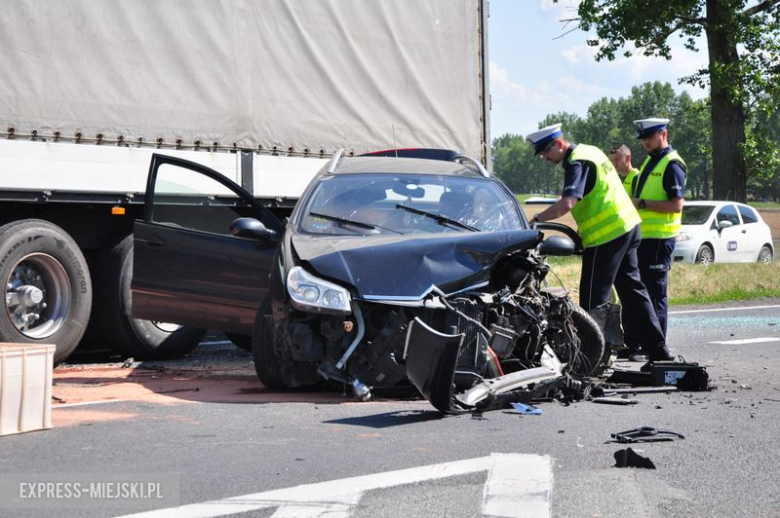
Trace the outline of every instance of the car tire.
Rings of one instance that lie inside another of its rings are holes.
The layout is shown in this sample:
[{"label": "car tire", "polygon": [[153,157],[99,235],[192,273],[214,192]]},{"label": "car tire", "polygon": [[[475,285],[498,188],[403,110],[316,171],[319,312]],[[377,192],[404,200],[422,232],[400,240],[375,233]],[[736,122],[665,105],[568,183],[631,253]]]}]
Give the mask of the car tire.
[{"label": "car tire", "polygon": [[75,241],[61,228],[47,221],[34,219],[29,219],[0,226],[0,278],[3,288],[4,311],[0,311],[0,342],[43,344],[55,344],[54,361],[55,365],[66,359],[78,345],[87,327],[92,306],[92,284],[87,262]]},{"label": "car tire", "polygon": [[698,264],[706,265],[714,263],[714,252],[711,246],[707,244],[703,244],[699,249],[696,255],[695,262]]},{"label": "car tire", "polygon": [[132,297],[131,284],[133,269],[133,236],[129,235],[110,248],[100,254],[96,268],[95,305],[91,324],[100,340],[122,355],[140,360],[161,360],[179,358],[187,354],[196,348],[205,334],[205,330],[196,328],[132,318]]},{"label": "car tire", "polygon": [[274,321],[271,298],[267,296],[260,303],[255,321],[252,338],[252,351],[256,372],[259,379],[267,388],[276,389],[292,389],[319,385],[322,379],[313,365],[295,361],[285,353],[282,343],[283,338],[280,328],[280,323]]},{"label": "car tire", "polygon": [[585,377],[595,373],[604,358],[606,345],[602,330],[589,314],[581,307],[570,303],[571,317],[580,341],[579,351],[572,362],[570,362],[569,371],[576,375]]},{"label": "car tire", "polygon": [[773,259],[773,253],[772,249],[768,245],[764,245],[759,252],[757,261],[760,263],[771,263]]},{"label": "car tire", "polygon": [[237,347],[246,351],[252,351],[252,338],[251,336],[232,333],[225,333],[225,336]]}]

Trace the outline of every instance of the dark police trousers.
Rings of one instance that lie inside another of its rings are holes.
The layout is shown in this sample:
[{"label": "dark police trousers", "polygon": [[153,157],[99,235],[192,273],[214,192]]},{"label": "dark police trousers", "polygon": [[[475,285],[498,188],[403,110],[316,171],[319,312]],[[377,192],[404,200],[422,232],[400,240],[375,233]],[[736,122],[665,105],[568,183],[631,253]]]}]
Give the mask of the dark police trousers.
[{"label": "dark police trousers", "polygon": [[637,251],[640,245],[640,228],[638,224],[631,231],[607,243],[593,247],[584,248],[580,286],[580,306],[588,311],[610,301],[613,283],[622,304],[623,320],[627,344],[641,346],[646,353],[665,344],[665,337],[647,290],[641,279],[638,264]]},{"label": "dark police trousers", "polygon": [[647,289],[663,333],[665,338],[667,333],[668,311],[667,291],[668,281],[668,272],[671,268],[672,255],[675,244],[675,237],[660,239],[645,238],[641,240],[637,253],[641,278]]}]

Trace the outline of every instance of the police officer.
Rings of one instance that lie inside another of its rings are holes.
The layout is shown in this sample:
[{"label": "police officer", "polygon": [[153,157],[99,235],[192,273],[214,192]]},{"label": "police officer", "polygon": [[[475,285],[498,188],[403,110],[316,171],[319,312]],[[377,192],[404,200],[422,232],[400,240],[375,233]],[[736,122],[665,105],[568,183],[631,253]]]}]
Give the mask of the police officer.
[{"label": "police officer", "polygon": [[685,163],[678,153],[669,145],[667,125],[670,119],[658,118],[651,118],[634,121],[637,131],[637,139],[641,140],[644,148],[649,154],[642,165],[632,186],[631,197],[642,219],[641,228],[642,239],[638,252],[640,274],[643,282],[646,286],[665,337],[667,331],[668,313],[667,294],[668,272],[671,268],[672,255],[676,239],[681,227],[681,216],[684,200],[686,169]]},{"label": "police officer", "polygon": [[631,149],[625,144],[620,144],[612,147],[609,152],[609,157],[615,169],[619,174],[624,187],[627,193],[631,194],[632,182],[639,170],[632,166],[631,153]]},{"label": "police officer", "polygon": [[617,291],[626,313],[631,316],[632,335],[640,338],[642,351],[651,360],[669,360],[673,357],[665,343],[665,339],[646,289],[640,279],[636,251],[640,242],[639,224],[641,220],[607,156],[598,148],[583,144],[577,145],[564,139],[559,123],[529,134],[526,139],[534,146],[536,155],[549,162],[564,165],[564,188],[558,201],[531,219],[532,223],[556,219],[571,211],[577,224],[584,248],[580,285],[580,304],[587,312],[609,302],[613,283]]}]

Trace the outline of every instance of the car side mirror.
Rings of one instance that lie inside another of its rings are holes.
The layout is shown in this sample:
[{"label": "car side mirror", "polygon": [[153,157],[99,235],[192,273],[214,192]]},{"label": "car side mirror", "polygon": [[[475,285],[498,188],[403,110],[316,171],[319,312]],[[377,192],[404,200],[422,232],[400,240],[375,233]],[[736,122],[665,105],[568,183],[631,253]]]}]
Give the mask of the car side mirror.
[{"label": "car side mirror", "polygon": [[575,243],[567,237],[563,236],[550,236],[539,244],[537,248],[538,252],[542,255],[551,256],[571,256],[575,251]]},{"label": "car side mirror", "polygon": [[231,234],[238,237],[266,240],[271,238],[276,235],[275,231],[266,227],[262,222],[254,218],[242,217],[233,221],[229,228]]},{"label": "car side mirror", "polygon": [[729,220],[719,220],[717,224],[718,224],[718,228],[721,229],[728,228],[733,226],[733,223]]}]

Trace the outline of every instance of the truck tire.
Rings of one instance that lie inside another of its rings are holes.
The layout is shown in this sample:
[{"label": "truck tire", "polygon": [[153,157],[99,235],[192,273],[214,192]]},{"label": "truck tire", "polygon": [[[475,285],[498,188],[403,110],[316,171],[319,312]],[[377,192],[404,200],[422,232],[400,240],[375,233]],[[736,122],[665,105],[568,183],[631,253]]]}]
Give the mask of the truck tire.
[{"label": "truck tire", "polygon": [[79,344],[89,321],[92,302],[92,286],[88,265],[77,244],[63,229],[45,220],[29,219],[6,224],[0,228],[0,282],[3,287],[4,310],[0,314],[0,342],[55,344],[54,361],[55,365],[66,359]]},{"label": "truck tire", "polygon": [[196,349],[206,330],[172,324],[132,318],[132,298],[131,285],[133,266],[133,236],[129,235],[111,248],[99,255],[95,269],[95,307],[90,325],[94,328],[103,343],[120,354],[140,360],[158,360],[179,358]]}]

